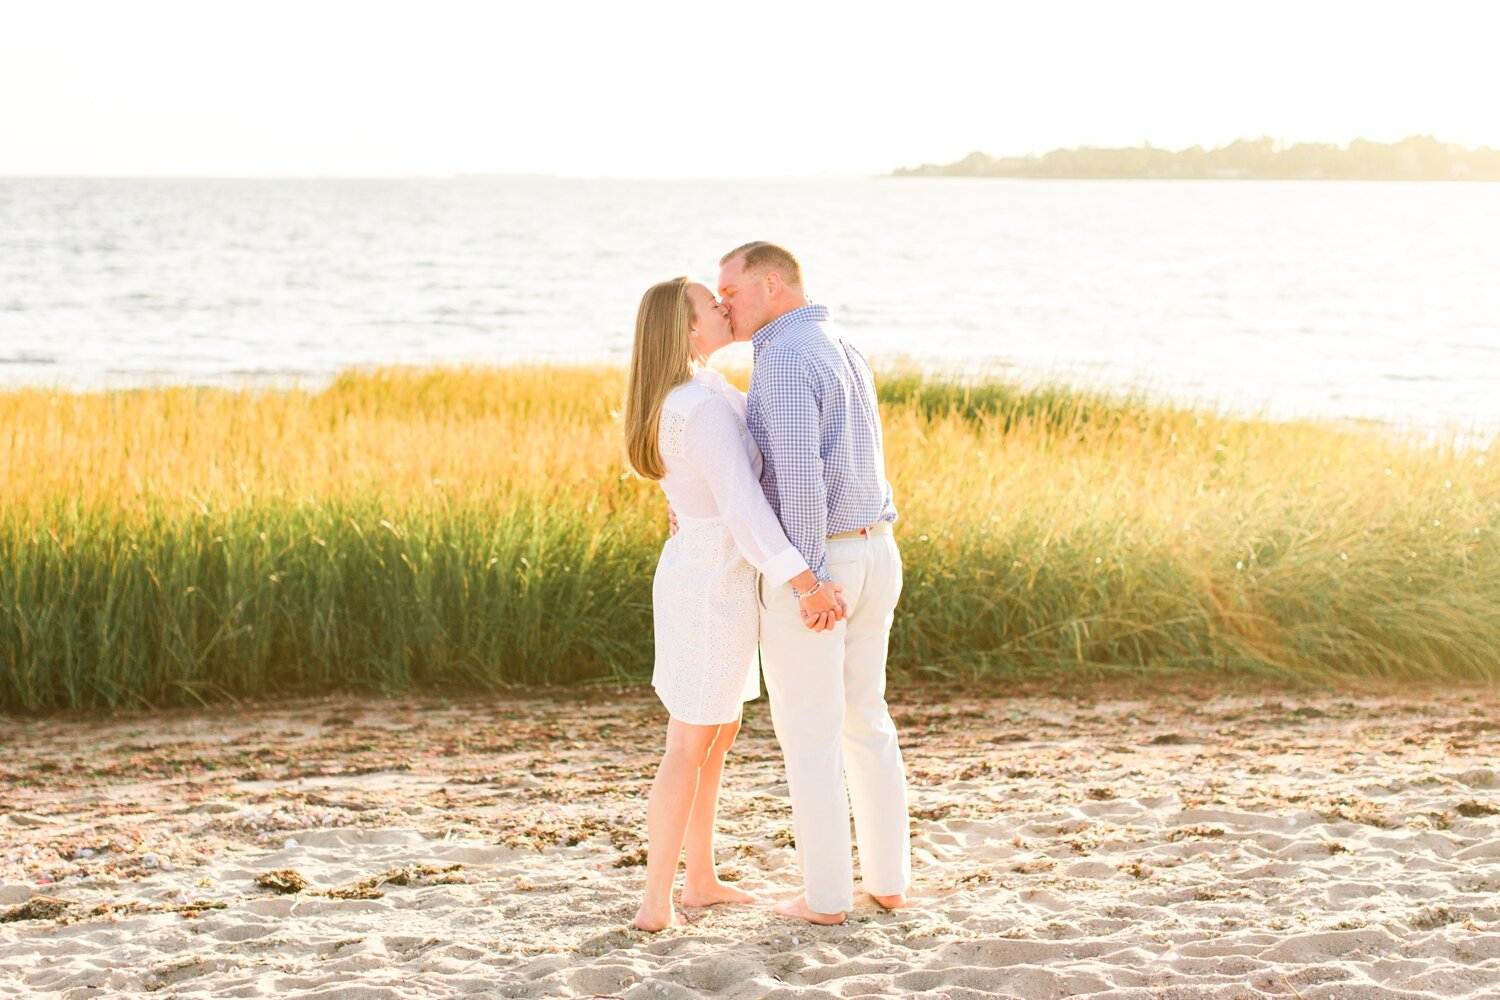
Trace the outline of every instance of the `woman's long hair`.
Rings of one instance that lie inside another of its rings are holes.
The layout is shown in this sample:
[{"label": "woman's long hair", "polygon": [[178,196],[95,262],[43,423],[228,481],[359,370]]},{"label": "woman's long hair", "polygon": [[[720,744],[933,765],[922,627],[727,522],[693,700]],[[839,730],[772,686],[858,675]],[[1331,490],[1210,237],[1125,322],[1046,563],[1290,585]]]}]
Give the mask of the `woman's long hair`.
[{"label": "woman's long hair", "polygon": [[660,480],[667,472],[659,448],[659,422],[665,398],[672,389],[690,380],[693,374],[693,360],[688,337],[696,315],[687,293],[692,280],[685,275],[655,284],[643,296],[638,311],[625,400],[624,419],[628,461],[635,473],[645,479]]}]

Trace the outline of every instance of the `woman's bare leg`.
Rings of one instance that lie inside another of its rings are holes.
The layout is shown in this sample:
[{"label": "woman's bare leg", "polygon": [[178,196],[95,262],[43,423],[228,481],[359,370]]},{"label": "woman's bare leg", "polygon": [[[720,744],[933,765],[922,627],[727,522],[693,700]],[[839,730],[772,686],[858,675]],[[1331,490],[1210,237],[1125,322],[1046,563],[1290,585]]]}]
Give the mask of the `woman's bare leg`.
[{"label": "woman's bare leg", "polygon": [[647,822],[648,836],[647,865],[644,898],[633,924],[642,930],[657,931],[681,921],[672,904],[672,888],[701,773],[712,750],[721,727],[690,725],[674,718],[669,720],[665,750],[649,797]]},{"label": "woman's bare leg", "polygon": [[720,727],[699,775],[686,835],[686,870],[681,904],[690,907],[700,907],[723,903],[750,903],[758,901],[753,895],[719,880],[716,871],[713,846],[720,786],[725,758],[740,727],[739,719]]}]

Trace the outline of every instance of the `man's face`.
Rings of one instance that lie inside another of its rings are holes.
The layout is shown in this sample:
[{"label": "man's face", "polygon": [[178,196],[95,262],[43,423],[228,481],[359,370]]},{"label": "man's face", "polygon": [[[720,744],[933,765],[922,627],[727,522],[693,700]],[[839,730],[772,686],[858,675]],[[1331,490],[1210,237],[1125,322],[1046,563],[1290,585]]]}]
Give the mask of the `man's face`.
[{"label": "man's face", "polygon": [[738,342],[748,342],[754,333],[767,323],[770,311],[768,288],[765,276],[746,272],[743,257],[736,257],[722,266],[718,280],[720,300],[729,311],[734,338]]}]

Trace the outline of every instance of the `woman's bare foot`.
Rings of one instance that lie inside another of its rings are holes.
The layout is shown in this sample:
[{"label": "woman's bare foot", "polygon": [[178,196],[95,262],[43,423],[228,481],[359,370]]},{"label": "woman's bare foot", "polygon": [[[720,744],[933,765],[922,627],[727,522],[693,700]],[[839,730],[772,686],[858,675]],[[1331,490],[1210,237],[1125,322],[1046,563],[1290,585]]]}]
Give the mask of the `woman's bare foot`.
[{"label": "woman's bare foot", "polygon": [[810,923],[821,925],[836,925],[845,922],[845,913],[824,913],[811,910],[806,903],[805,895],[799,895],[774,906],[774,910],[777,914],[803,920]]},{"label": "woman's bare foot", "polygon": [[692,886],[684,885],[681,896],[681,902],[684,907],[700,908],[721,904],[751,904],[759,902],[758,897],[734,886],[717,880],[702,886]]},{"label": "woman's bare foot", "polygon": [[635,916],[633,924],[636,928],[650,932],[660,931],[670,926],[687,923],[676,911],[669,900],[664,907],[651,905],[643,903]]}]

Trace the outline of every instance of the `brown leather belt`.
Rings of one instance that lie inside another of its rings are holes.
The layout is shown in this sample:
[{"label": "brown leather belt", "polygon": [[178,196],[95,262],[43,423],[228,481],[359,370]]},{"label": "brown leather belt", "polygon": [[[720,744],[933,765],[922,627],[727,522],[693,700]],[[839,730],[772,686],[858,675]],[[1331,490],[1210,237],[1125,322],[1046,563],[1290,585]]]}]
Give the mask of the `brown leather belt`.
[{"label": "brown leather belt", "polygon": [[873,525],[851,531],[836,534],[828,536],[829,541],[879,535],[893,535],[893,524],[889,521],[880,521]]}]

